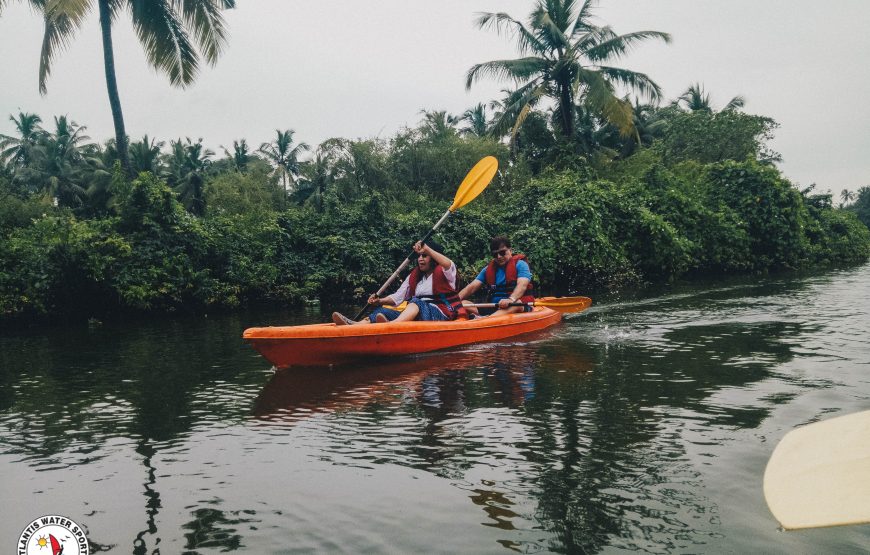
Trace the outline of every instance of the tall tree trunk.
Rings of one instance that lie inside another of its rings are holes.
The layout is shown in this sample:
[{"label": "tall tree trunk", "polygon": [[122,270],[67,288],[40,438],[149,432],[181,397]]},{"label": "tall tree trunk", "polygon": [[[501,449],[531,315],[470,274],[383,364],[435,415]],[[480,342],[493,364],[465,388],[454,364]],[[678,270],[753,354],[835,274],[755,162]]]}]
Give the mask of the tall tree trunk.
[{"label": "tall tree trunk", "polygon": [[570,84],[559,84],[560,94],[560,99],[559,99],[562,124],[562,131],[564,136],[569,138],[573,136],[574,128],[574,111],[573,100],[570,93]]},{"label": "tall tree trunk", "polygon": [[121,164],[127,176],[131,178],[135,177],[130,164],[128,150],[127,139],[116,79],[112,39],[111,34],[111,17],[109,9],[108,0],[98,0],[104,55],[104,62],[108,94],[114,122],[116,146]]}]

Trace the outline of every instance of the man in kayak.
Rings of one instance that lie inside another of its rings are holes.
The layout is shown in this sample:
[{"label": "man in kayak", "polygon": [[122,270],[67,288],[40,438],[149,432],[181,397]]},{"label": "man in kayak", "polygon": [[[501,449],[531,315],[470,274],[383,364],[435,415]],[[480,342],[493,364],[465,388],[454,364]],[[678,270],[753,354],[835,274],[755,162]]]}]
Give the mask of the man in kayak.
[{"label": "man in kayak", "polygon": [[[464,300],[464,304],[472,304],[467,299],[483,287],[486,287],[488,302],[497,304],[497,309],[490,315],[497,316],[517,312],[530,311],[531,307],[527,305],[521,306],[510,306],[518,302],[527,303],[534,301],[531,282],[532,274],[526,258],[523,254],[514,254],[512,250],[510,240],[502,235],[491,238],[490,247],[493,260],[481,270],[477,277],[458,293],[459,298]],[[477,309],[469,307],[469,312],[477,315]]]},{"label": "man in kayak", "polygon": [[[443,247],[432,240],[426,243],[417,242],[413,247],[417,255],[417,265],[405,279],[399,288],[394,294],[381,298],[372,293],[368,301],[368,305],[379,306],[366,319],[356,322],[337,312],[333,312],[332,319],[338,325],[380,323],[391,321],[425,320],[430,321],[452,320],[466,312],[456,292],[455,288],[457,270],[455,264],[443,254]],[[406,300],[409,302],[403,311],[386,308],[382,305],[397,305]]]}]

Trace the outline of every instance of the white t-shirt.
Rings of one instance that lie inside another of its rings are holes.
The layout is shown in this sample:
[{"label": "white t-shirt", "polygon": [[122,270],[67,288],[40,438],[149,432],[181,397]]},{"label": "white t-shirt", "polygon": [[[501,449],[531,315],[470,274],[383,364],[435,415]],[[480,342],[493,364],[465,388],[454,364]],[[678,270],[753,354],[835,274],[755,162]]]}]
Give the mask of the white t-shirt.
[{"label": "white t-shirt", "polygon": [[[398,290],[393,294],[387,297],[396,305],[400,304],[403,300],[411,299],[410,295],[409,274],[404,280]],[[415,294],[416,296],[433,295],[433,282],[432,277],[433,273],[426,276],[422,276],[417,284]],[[456,276],[457,270],[455,264],[451,263],[450,268],[444,270],[444,274],[451,287],[455,289],[456,285]]]}]

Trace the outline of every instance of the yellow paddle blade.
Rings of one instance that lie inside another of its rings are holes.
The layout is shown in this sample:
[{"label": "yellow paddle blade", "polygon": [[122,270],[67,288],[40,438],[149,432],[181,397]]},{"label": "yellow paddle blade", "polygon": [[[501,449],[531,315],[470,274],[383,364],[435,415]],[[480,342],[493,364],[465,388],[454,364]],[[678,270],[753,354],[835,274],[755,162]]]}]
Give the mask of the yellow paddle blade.
[{"label": "yellow paddle blade", "polygon": [[487,156],[479,161],[468,173],[457,190],[453,203],[448,210],[452,212],[470,202],[486,189],[493,178],[498,168],[498,160],[493,156]]},{"label": "yellow paddle blade", "polygon": [[587,297],[543,297],[536,298],[533,305],[547,307],[559,312],[566,313],[574,313],[583,311],[590,307],[592,303],[591,299]]}]

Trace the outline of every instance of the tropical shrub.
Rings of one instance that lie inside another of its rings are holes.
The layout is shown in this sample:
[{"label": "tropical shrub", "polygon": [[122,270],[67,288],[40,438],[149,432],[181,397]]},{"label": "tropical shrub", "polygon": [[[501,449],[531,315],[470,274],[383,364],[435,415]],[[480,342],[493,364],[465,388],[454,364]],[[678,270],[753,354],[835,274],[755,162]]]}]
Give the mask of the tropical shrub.
[{"label": "tropical shrub", "polygon": [[218,174],[205,184],[204,195],[207,216],[220,215],[236,215],[277,211],[286,208],[287,202],[286,195],[277,175],[270,175],[272,169],[255,164],[246,174],[234,171]]},{"label": "tropical shrub", "polygon": [[[858,262],[870,259],[870,232],[860,221],[870,222],[870,188],[863,188],[854,203],[839,211],[832,206],[831,195],[797,191],[767,160],[764,141],[772,127],[771,121],[738,113],[686,112],[666,107],[653,123],[669,123],[657,143],[642,137],[627,158],[607,126],[578,127],[574,139],[557,139],[543,115],[531,113],[512,146],[456,129],[456,118],[444,112],[427,112],[422,126],[402,131],[391,140],[330,140],[318,146],[311,162],[302,162],[294,172],[275,173],[261,160],[252,157],[243,165],[210,163],[201,141],[173,141],[173,155],[154,167],[171,169],[168,184],[148,171],[129,181],[117,162],[113,172],[67,168],[85,194],[77,207],[64,207],[58,189],[42,187],[38,140],[25,161],[20,157],[0,173],[0,320],[42,315],[187,310],[240,306],[259,300],[294,304],[317,299],[330,304],[358,302],[378,288],[449,206],[460,183],[479,158],[492,154],[500,160],[500,170],[481,196],[452,215],[435,236],[458,266],[461,282],[468,282],[489,261],[489,238],[496,234],[511,237],[515,250],[528,254],[540,292],[577,293],[671,281],[693,275],[753,272]],[[95,159],[90,146],[78,162]],[[151,140],[141,143],[154,156]],[[111,162],[108,146],[101,156]]]},{"label": "tropical shrub", "polygon": [[859,189],[855,202],[849,207],[849,210],[855,213],[858,219],[866,226],[870,229],[870,186],[864,186]]},{"label": "tropical shrub", "polygon": [[738,216],[737,225],[744,229],[749,240],[750,266],[754,270],[777,269],[791,269],[799,267],[809,256],[809,245],[804,228],[809,222],[809,215],[801,195],[776,169],[750,161],[741,163],[735,162],[725,162],[711,166],[709,176],[713,201],[719,203],[720,211],[734,210]]},{"label": "tropical shrub", "polygon": [[781,157],[765,144],[771,139],[778,124],[770,118],[747,114],[734,110],[718,112],[698,111],[686,113],[675,109],[661,111],[660,115],[665,126],[663,137],[657,144],[666,160],[670,163],[688,160],[694,160],[703,164],[720,162],[728,160],[743,161],[750,159],[766,163],[778,161]]}]

